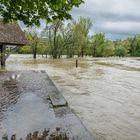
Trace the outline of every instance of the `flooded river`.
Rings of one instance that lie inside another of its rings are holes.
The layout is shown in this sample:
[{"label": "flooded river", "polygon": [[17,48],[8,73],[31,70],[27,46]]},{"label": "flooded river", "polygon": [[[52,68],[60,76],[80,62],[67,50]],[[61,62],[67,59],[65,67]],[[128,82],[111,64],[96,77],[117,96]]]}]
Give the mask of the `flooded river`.
[{"label": "flooded river", "polygon": [[75,69],[75,59],[68,59],[54,60],[38,57],[37,60],[33,60],[31,55],[11,55],[7,60],[5,69],[3,69],[4,71],[19,70],[45,70],[53,81],[60,91],[68,101],[69,105],[73,110],[79,117],[87,128],[92,133],[96,136],[97,140],[140,140],[140,77],[140,58],[87,58],[79,59],[79,67]]}]

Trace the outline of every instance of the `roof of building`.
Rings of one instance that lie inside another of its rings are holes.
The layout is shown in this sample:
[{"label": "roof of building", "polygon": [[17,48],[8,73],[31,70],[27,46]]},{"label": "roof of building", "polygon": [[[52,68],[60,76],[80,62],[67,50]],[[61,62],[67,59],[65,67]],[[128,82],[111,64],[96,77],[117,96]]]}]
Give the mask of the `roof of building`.
[{"label": "roof of building", "polygon": [[0,44],[11,45],[26,45],[28,42],[25,36],[25,34],[21,29],[17,23],[12,23],[4,24],[1,18],[0,21]]}]

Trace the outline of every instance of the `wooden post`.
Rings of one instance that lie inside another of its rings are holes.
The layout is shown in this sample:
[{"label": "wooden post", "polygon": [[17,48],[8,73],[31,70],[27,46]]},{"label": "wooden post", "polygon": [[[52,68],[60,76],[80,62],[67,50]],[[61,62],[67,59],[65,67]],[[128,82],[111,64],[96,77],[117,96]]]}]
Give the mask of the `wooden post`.
[{"label": "wooden post", "polygon": [[1,66],[5,66],[5,49],[4,45],[0,45],[0,55],[1,59],[0,57],[1,62]]}]

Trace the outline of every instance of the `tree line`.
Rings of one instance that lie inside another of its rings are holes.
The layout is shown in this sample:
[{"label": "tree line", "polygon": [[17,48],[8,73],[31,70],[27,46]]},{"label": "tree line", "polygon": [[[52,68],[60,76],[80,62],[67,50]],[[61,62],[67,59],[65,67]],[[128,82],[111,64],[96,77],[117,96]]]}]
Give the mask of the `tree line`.
[{"label": "tree line", "polygon": [[29,41],[29,45],[27,45],[23,47],[18,49],[17,52],[21,54],[33,54],[33,58],[36,58],[36,55],[39,54],[45,55],[47,57],[48,55],[56,59],[60,58],[64,55],[68,56],[67,57],[67,58],[71,58],[75,56],[76,55],[79,57],[88,56],[99,57],[120,56],[118,57],[130,56],[139,57],[140,55],[140,35],[137,35],[131,38],[122,39],[114,41],[107,39],[105,33],[99,32],[101,33],[96,33],[93,35],[90,34],[90,30],[93,24],[89,18],[80,17],[77,21],[73,20],[67,22],[67,23],[62,21],[62,20],[57,19],[50,23],[48,23],[39,36],[38,36],[37,32],[32,30],[28,31],[26,31],[26,37],[27,37]]}]

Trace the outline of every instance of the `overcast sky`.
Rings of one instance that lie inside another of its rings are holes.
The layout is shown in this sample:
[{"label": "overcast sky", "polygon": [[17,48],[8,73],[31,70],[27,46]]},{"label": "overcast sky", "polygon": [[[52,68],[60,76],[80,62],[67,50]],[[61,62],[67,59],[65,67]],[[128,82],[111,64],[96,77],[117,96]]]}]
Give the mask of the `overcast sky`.
[{"label": "overcast sky", "polygon": [[73,17],[74,19],[78,19],[81,16],[85,17],[89,17],[93,22],[93,26],[91,30],[91,32],[92,34],[96,32],[105,32],[108,38],[111,39],[116,40],[114,39],[124,38],[129,36],[133,36],[137,34],[140,34],[140,0],[85,0],[85,4],[82,5],[78,8],[74,8],[72,12]]}]

